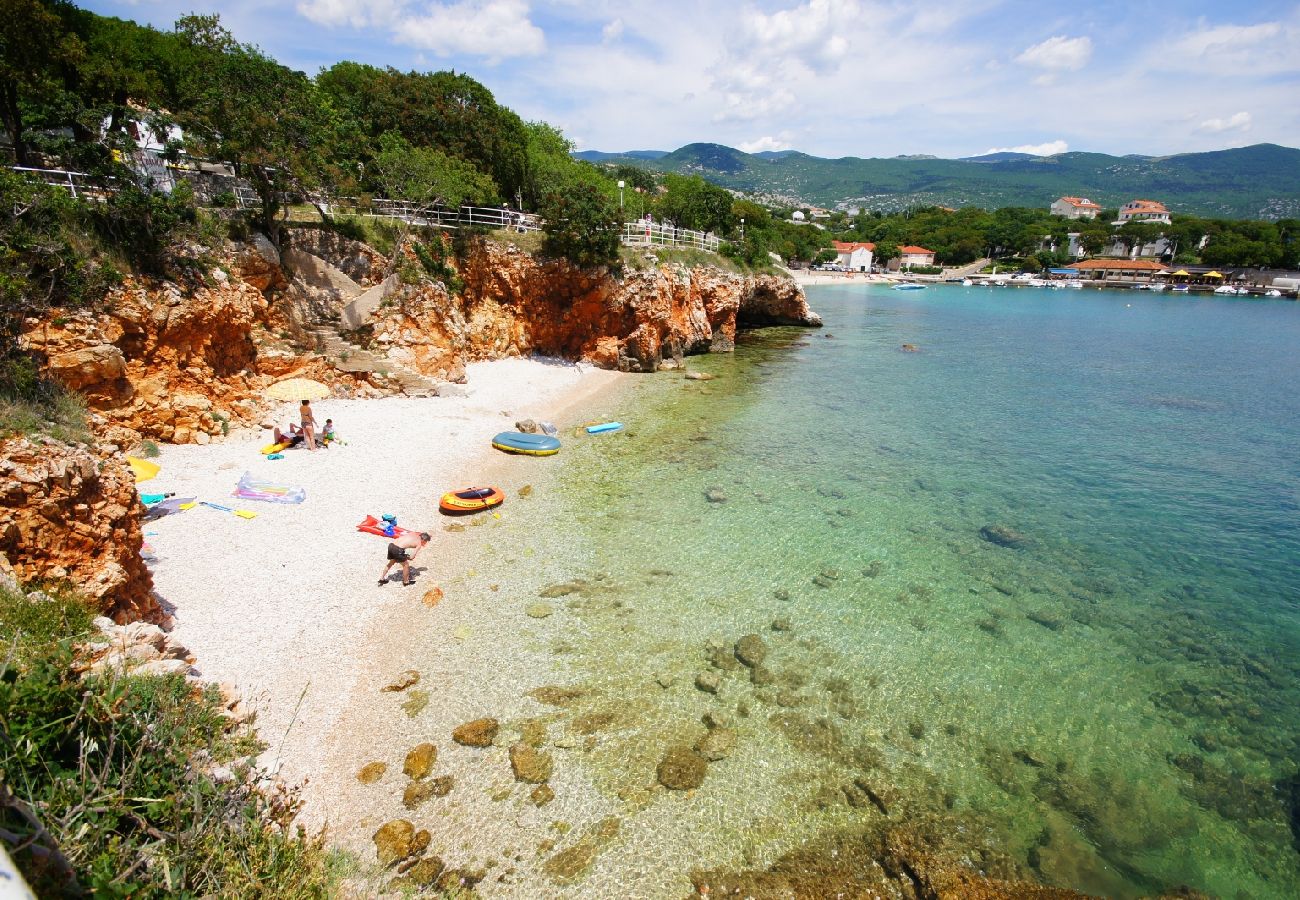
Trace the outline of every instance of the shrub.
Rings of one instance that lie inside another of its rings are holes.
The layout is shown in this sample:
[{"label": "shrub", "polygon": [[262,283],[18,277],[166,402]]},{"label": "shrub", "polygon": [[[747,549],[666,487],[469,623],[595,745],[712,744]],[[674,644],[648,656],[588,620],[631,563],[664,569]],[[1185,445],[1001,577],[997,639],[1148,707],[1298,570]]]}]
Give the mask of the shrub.
[{"label": "shrub", "polygon": [[148,459],[157,458],[160,454],[160,450],[157,444],[151,440],[146,440],[142,442],[139,451],[139,455],[143,458]]},{"label": "shrub", "polygon": [[545,254],[562,258],[582,267],[615,266],[619,263],[620,227],[616,205],[594,185],[575,183],[564,190],[551,193],[544,200],[541,213],[545,221],[543,248]]},{"label": "shrub", "polygon": [[[247,735],[228,731],[215,690],[196,690],[181,677],[134,676],[111,672],[79,678],[73,641],[88,630],[90,613],[69,594],[43,600],[0,589],[0,634],[13,648],[0,673],[0,768],[6,775],[0,791],[0,836],[9,843],[14,860],[40,897],[90,894],[116,897],[225,896],[330,897],[339,860],[326,853],[319,838],[311,839],[286,827],[296,805],[291,795],[264,796],[254,788],[260,775],[244,757],[259,749]],[[209,772],[215,762],[229,762],[230,780],[219,784]]]}]

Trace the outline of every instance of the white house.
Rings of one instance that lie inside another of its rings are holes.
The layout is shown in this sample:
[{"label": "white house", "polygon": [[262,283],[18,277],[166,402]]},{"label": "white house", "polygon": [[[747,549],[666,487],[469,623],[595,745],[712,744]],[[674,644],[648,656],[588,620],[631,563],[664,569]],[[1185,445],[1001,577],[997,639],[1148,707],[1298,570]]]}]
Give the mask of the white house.
[{"label": "white house", "polygon": [[1125,204],[1120,209],[1118,219],[1114,224],[1121,225],[1129,221],[1151,222],[1165,224],[1171,224],[1170,212],[1162,203],[1155,201],[1138,199]]},{"label": "white house", "polygon": [[922,247],[908,245],[899,248],[900,255],[899,260],[900,267],[921,266],[933,266],[935,262],[935,252]]},{"label": "white house", "polygon": [[838,256],[838,263],[848,271],[870,272],[875,245],[868,242],[846,242],[834,241],[833,246]]},{"label": "white house", "polygon": [[1083,218],[1094,219],[1101,211],[1101,206],[1086,198],[1074,197],[1067,197],[1060,198],[1051,204],[1050,210],[1053,215],[1061,216],[1071,219],[1079,219]]}]

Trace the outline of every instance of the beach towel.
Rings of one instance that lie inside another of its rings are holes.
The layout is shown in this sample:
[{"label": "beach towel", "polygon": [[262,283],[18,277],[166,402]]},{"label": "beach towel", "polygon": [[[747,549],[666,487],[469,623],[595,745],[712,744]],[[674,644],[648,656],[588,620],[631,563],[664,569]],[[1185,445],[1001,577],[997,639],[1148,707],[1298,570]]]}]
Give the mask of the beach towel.
[{"label": "beach towel", "polygon": [[293,504],[302,503],[305,499],[305,488],[277,484],[257,478],[250,472],[245,472],[232,495],[243,499],[274,503]]}]

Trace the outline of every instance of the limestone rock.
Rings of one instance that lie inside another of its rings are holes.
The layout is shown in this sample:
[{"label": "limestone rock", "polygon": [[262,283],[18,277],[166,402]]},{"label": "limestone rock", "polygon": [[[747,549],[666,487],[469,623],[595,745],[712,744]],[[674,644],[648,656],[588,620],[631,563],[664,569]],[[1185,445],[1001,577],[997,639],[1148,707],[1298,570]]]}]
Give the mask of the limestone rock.
[{"label": "limestone rock", "polygon": [[405,789],[403,795],[403,804],[409,810],[414,810],[431,798],[446,796],[454,786],[454,776],[447,775],[430,779],[410,782]]},{"label": "limestone rock", "polygon": [[1021,549],[1030,543],[1029,538],[1021,533],[1003,525],[990,524],[982,527],[979,533],[981,538],[990,543],[1003,547],[1013,549]]},{"label": "limestone rock", "polygon": [[367,764],[360,769],[356,777],[358,781],[364,784],[371,784],[377,782],[385,774],[387,767],[386,763],[380,761],[376,761]]},{"label": "limestone rock", "polygon": [[733,730],[723,727],[710,729],[697,743],[694,749],[704,759],[710,761],[718,761],[728,756],[734,748],[737,736]]},{"label": "limestone rock", "polygon": [[406,756],[403,768],[404,774],[415,781],[425,778],[431,771],[437,758],[437,749],[434,744],[426,742],[418,745],[410,750]]},{"label": "limestone rock", "polygon": [[388,866],[408,856],[412,851],[415,835],[414,825],[409,820],[395,819],[386,823],[375,832],[372,838],[376,847],[376,855],[381,865]]},{"label": "limestone rock", "polygon": [[452,733],[453,740],[462,745],[473,747],[487,747],[492,745],[499,729],[499,722],[494,718],[487,717],[471,721],[458,726]]},{"label": "limestone rock", "polygon": [[672,790],[689,790],[697,788],[703,783],[707,770],[707,764],[703,758],[688,748],[679,746],[669,749],[659,763],[656,771],[659,783]]},{"label": "limestone rock", "polygon": [[554,608],[549,604],[541,602],[534,602],[527,605],[525,612],[530,618],[539,619],[548,617],[554,613]]},{"label": "limestone rock", "polygon": [[704,672],[697,675],[694,683],[697,689],[710,694],[716,694],[720,691],[721,681],[720,676],[712,672]]},{"label": "limestone rock", "polygon": [[539,807],[547,805],[555,799],[555,791],[547,784],[541,784],[532,791],[529,796],[530,801]]},{"label": "limestone rock", "polygon": [[405,671],[395,679],[380,690],[383,692],[400,692],[419,683],[421,677],[419,672],[413,669]]},{"label": "limestone rock", "polygon": [[748,634],[741,637],[735,644],[735,656],[743,664],[752,668],[761,665],[766,658],[768,650],[765,641],[757,634]]},{"label": "limestone rock", "polygon": [[512,745],[509,752],[512,770],[517,781],[538,784],[548,781],[553,771],[553,759],[551,754],[524,743]]}]

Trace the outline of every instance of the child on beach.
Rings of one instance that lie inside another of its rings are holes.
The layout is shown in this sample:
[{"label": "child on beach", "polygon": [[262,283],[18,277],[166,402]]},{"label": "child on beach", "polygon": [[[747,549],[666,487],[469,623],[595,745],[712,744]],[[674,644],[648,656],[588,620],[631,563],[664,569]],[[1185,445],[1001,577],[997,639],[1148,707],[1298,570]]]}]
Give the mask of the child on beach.
[{"label": "child on beach", "polygon": [[430,535],[425,532],[407,532],[397,537],[388,545],[387,560],[378,582],[379,587],[386,584],[389,571],[393,565],[400,563],[402,567],[404,587],[413,584],[410,574],[410,564],[431,539]]},{"label": "child on beach", "polygon": [[324,425],[321,437],[322,444],[326,445],[330,442],[336,440],[332,419],[327,418]]}]

